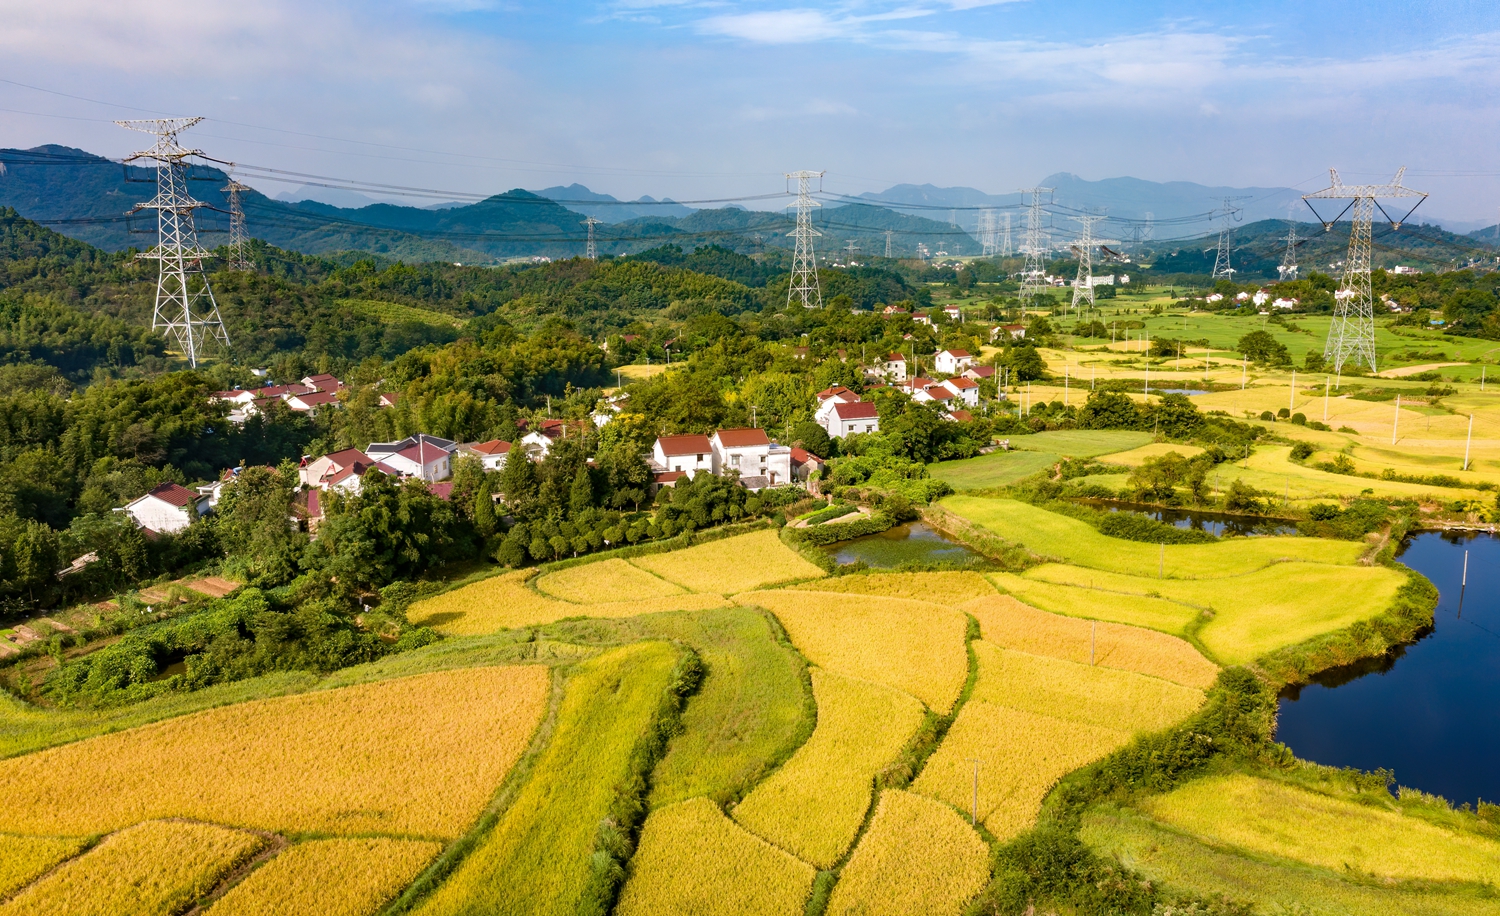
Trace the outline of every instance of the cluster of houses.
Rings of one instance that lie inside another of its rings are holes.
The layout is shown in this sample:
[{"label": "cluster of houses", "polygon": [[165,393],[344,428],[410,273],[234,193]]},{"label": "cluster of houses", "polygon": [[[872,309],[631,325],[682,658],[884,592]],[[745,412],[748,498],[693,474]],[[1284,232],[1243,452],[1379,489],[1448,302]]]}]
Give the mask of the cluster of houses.
[{"label": "cluster of houses", "polygon": [[[244,423],[249,417],[263,411],[276,402],[284,403],[288,409],[303,413],[309,413],[328,406],[339,407],[339,395],[347,386],[330,373],[305,377],[296,383],[264,386],[258,389],[235,389],[215,392],[211,400],[231,404],[229,419],[236,424]],[[396,392],[380,394],[379,407],[393,406],[399,397]]]},{"label": "cluster of houses", "polygon": [[734,473],[741,485],[752,491],[806,481],[813,472],[824,467],[823,460],[803,449],[772,442],[762,428],[719,429],[710,435],[692,434],[657,437],[649,461],[657,486],[671,486],[681,479],[691,479],[696,473],[705,472],[717,475]]}]

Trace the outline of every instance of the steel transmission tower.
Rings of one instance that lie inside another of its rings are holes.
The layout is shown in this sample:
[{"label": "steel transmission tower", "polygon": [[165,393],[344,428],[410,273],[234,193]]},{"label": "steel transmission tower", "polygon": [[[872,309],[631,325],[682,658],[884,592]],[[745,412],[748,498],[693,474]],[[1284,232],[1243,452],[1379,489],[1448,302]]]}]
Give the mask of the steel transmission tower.
[{"label": "steel transmission tower", "polygon": [[1000,255],[1003,257],[1009,257],[1013,254],[1011,228],[1011,214],[1007,212],[1003,216],[1003,226],[1000,247]]},{"label": "steel transmission tower", "polygon": [[1279,280],[1285,282],[1297,279],[1299,268],[1297,262],[1297,249],[1299,242],[1296,231],[1296,223],[1291,223],[1288,234],[1281,240],[1286,242],[1287,246],[1278,269]]},{"label": "steel transmission tower", "polygon": [[[1404,165],[1389,184],[1344,186],[1336,170],[1330,169],[1331,187],[1302,197],[1327,231],[1345,213],[1353,210],[1351,236],[1347,261],[1339,289],[1336,293],[1335,315],[1325,347],[1324,356],[1332,361],[1336,372],[1340,372],[1351,356],[1356,364],[1365,363],[1371,372],[1376,371],[1374,314],[1371,280],[1371,234],[1374,210],[1378,208],[1389,219],[1378,199],[1416,198],[1416,203],[1398,220],[1389,220],[1394,230],[1426,199],[1426,193],[1404,188],[1401,184],[1405,169]],[[1324,220],[1310,202],[1316,199],[1351,200],[1350,204],[1332,220]]]},{"label": "steel transmission tower", "polygon": [[230,342],[201,262],[211,255],[198,246],[192,212],[204,204],[192,199],[187,190],[185,158],[202,153],[181,147],[177,135],[201,121],[200,117],[187,118],[115,121],[121,127],[155,136],[156,141],[150,149],[132,154],[123,161],[152,160],[157,164],[157,194],[151,201],[138,204],[135,210],[154,209],[158,212],[159,241],[156,247],[136,257],[159,261],[159,276],[153,315],[153,329],[159,329],[175,340],[192,367],[196,367],[209,341],[216,341],[227,350]]},{"label": "steel transmission tower", "polygon": [[811,210],[822,205],[811,197],[810,181],[815,178],[821,179],[827,172],[803,171],[784,174],[788,181],[795,179],[798,185],[796,228],[789,234],[795,238],[794,258],[788,294],[788,305],[799,299],[805,308],[820,308],[822,304],[813,240],[821,234],[812,227]]},{"label": "steel transmission tower", "polygon": [[892,257],[892,242],[893,230],[885,230],[885,257],[888,259]]},{"label": "steel transmission tower", "polygon": [[1049,193],[1054,189],[1037,187],[1021,190],[1021,194],[1030,194],[1032,199],[1028,212],[1026,243],[1021,250],[1025,257],[1020,294],[1024,308],[1045,286],[1044,258],[1047,250],[1042,222],[1043,212],[1041,198],[1042,193]]},{"label": "steel transmission tower", "polygon": [[1235,272],[1231,265],[1231,247],[1234,222],[1238,221],[1242,209],[1233,205],[1235,201],[1249,199],[1248,195],[1236,197],[1223,197],[1223,210],[1215,263],[1211,276],[1215,279],[1232,279],[1232,274]]},{"label": "steel transmission tower", "polygon": [[981,211],[979,219],[979,233],[983,256],[992,256],[998,252],[998,236],[996,216],[994,210],[986,209]]},{"label": "steel transmission tower", "polygon": [[230,176],[228,183],[221,190],[226,192],[230,209],[230,232],[228,245],[230,252],[229,269],[237,271],[252,271],[255,265],[246,258],[245,249],[248,239],[240,193],[251,189]]},{"label": "steel transmission tower", "polygon": [[1093,233],[1093,226],[1105,217],[1101,215],[1084,215],[1071,217],[1082,224],[1081,234],[1073,247],[1078,256],[1078,269],[1073,288],[1071,307],[1076,311],[1081,303],[1086,301],[1088,307],[1094,307],[1095,297],[1092,280],[1092,249],[1100,245],[1119,244],[1116,240],[1094,238]]},{"label": "steel transmission tower", "polygon": [[596,241],[595,226],[603,222],[594,217],[590,216],[583,222],[587,226],[586,259],[593,260],[597,260],[597,246]]},{"label": "steel transmission tower", "polygon": [[1142,239],[1143,242],[1148,242],[1154,240],[1154,213],[1148,210],[1145,214],[1146,223]]}]

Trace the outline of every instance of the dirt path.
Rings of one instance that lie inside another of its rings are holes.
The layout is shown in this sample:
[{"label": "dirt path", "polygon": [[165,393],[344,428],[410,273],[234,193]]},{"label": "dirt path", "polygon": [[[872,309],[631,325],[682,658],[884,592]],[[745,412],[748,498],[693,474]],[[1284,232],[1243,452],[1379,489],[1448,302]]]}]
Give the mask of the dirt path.
[{"label": "dirt path", "polygon": [[1444,362],[1442,363],[1430,363],[1385,370],[1377,373],[1377,377],[1384,378],[1400,378],[1449,367],[1465,366],[1469,363],[1461,362]]}]

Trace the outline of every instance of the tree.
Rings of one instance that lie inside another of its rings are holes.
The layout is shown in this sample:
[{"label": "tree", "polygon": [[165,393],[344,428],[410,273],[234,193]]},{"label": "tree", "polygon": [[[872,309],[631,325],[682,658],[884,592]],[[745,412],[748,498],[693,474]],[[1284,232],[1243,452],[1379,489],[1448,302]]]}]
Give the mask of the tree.
[{"label": "tree", "polygon": [[1285,365],[1291,362],[1287,347],[1266,331],[1258,330],[1249,333],[1241,337],[1236,345],[1236,349],[1252,361],[1267,365]]},{"label": "tree", "polygon": [[821,458],[827,459],[832,456],[832,440],[822,426],[811,420],[806,420],[797,424],[793,429],[791,435],[792,445],[800,447]]},{"label": "tree", "polygon": [[1169,501],[1175,494],[1175,486],[1188,475],[1188,461],[1181,455],[1174,451],[1161,456],[1147,459],[1129,474],[1128,482],[1137,492],[1140,498],[1158,501]]},{"label": "tree", "polygon": [[[1034,347],[1028,344],[1022,344],[1011,349],[1006,360],[1012,371],[1013,378],[1018,381],[1028,381],[1039,380],[1045,377],[1046,371],[1046,365]],[[1046,319],[1036,319],[1042,322]]]},{"label": "tree", "polygon": [[291,516],[296,471],[289,466],[279,469],[260,467],[243,468],[237,477],[225,485],[214,516],[221,550],[231,566],[245,576],[247,584],[260,587],[281,585],[293,578],[297,571],[297,558],[306,539],[286,522]]},{"label": "tree", "polygon": [[1097,389],[1090,393],[1086,403],[1078,415],[1078,425],[1084,429],[1137,429],[1141,424],[1140,412],[1129,396],[1121,392],[1102,389]]},{"label": "tree", "polygon": [[593,507],[593,489],[590,470],[585,464],[575,472],[570,488],[569,497],[569,511],[576,516]]},{"label": "tree", "polygon": [[59,553],[59,540],[56,533],[46,524],[33,520],[28,520],[12,548],[13,587],[16,591],[25,593],[30,603],[34,606],[49,595],[57,582],[55,574],[60,564]]},{"label": "tree", "polygon": [[496,533],[498,522],[494,508],[493,497],[486,486],[475,490],[473,498],[473,506],[471,512],[471,520],[477,533],[482,537],[488,539]]},{"label": "tree", "polygon": [[509,452],[500,476],[500,491],[512,513],[520,517],[527,515],[536,501],[538,494],[538,483],[534,467],[528,457],[525,448],[517,444]]}]

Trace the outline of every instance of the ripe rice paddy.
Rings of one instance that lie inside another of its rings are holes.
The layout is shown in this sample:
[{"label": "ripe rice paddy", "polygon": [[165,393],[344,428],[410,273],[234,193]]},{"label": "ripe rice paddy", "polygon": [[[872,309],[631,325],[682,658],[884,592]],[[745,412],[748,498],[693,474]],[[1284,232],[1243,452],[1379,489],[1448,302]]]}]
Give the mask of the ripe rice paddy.
[{"label": "ripe rice paddy", "polygon": [[799,590],[835,592],[843,594],[859,594],[924,601],[956,606],[970,600],[995,595],[995,588],[979,573],[968,571],[941,571],[910,573],[879,573],[840,576],[797,586]]},{"label": "ripe rice paddy", "polygon": [[816,875],[810,866],[739,827],[707,799],[699,798],[658,809],[648,818],[616,911],[621,916],[738,916],[752,913],[767,916],[800,916]]},{"label": "ripe rice paddy", "polygon": [[553,735],[529,777],[499,821],[445,883],[417,911],[424,916],[475,913],[575,914],[590,882],[592,857],[601,822],[609,816],[618,788],[628,776],[632,752],[653,721],[679,653],[665,642],[642,642],[619,648],[586,662],[568,682]]},{"label": "ripe rice paddy", "polygon": [[86,845],[81,839],[0,835],[0,900],[16,891],[64,860],[78,853]]},{"label": "ripe rice paddy", "polygon": [[208,909],[207,916],[275,916],[316,913],[320,916],[369,916],[396,895],[443,847],[437,842],[387,838],[313,840],[291,846],[236,885]]},{"label": "ripe rice paddy", "polygon": [[819,718],[811,737],[780,770],[756,787],[732,813],[735,819],[752,832],[824,869],[833,865],[853,841],[869,807],[873,777],[894,759],[924,718],[921,704],[907,695],[879,685],[814,670],[813,683]]},{"label": "ripe rice paddy", "polygon": [[250,859],[268,843],[262,835],[206,824],[181,821],[150,821],[114,833],[89,852],[66,863],[0,906],[0,914],[7,916],[149,916],[179,912],[213,888],[226,875]]},{"label": "ripe rice paddy", "polygon": [[1380,878],[1404,880],[1477,880],[1500,886],[1500,841],[1458,833],[1391,811],[1330,797],[1273,781],[1237,774],[1198,779],[1168,794],[1146,800],[1141,808],[1159,821],[1206,841],[1334,869],[1348,869]]},{"label": "ripe rice paddy", "polygon": [[1180,635],[1186,633],[1190,625],[1202,615],[1202,609],[1162,598],[1140,594],[1126,594],[1058,584],[1034,577],[1007,573],[991,574],[992,581],[1011,595],[1036,607],[1055,614],[1109,621]]},{"label": "ripe rice paddy", "polygon": [[619,558],[572,566],[543,574],[535,583],[537,590],[561,600],[585,605],[668,597],[681,594],[683,589]]},{"label": "ripe rice paddy", "polygon": [[762,606],[776,614],[795,644],[811,662],[835,673],[886,685],[915,696],[937,712],[946,712],[953,706],[967,676],[967,658],[964,641],[968,622],[963,614],[949,607],[901,599],[807,591],[781,590],[749,593],[735,598],[741,603]]},{"label": "ripe rice paddy", "polygon": [[[544,667],[528,666],[453,670],[230,706],[0,761],[0,791],[9,801],[0,811],[0,829],[22,833],[82,835],[117,830],[154,818],[185,817],[277,831],[337,833],[388,832],[455,837],[472,821],[526,745],[545,707],[550,676]],[[410,782],[412,772],[423,773],[419,786]],[[170,766],[145,765],[145,761],[172,761]]]},{"label": "ripe rice paddy", "polygon": [[966,903],[982,889],[989,877],[989,850],[978,834],[953,809],[911,792],[885,790],[869,828],[842,871],[826,912],[832,916],[958,916]]},{"label": "ripe rice paddy", "polygon": [[822,578],[826,573],[782,543],[776,530],[764,530],[717,540],[670,552],[637,557],[631,563],[692,591],[727,595],[797,580]]}]

